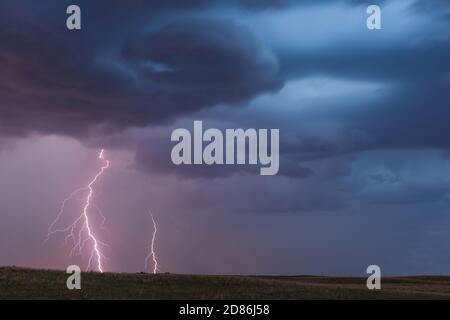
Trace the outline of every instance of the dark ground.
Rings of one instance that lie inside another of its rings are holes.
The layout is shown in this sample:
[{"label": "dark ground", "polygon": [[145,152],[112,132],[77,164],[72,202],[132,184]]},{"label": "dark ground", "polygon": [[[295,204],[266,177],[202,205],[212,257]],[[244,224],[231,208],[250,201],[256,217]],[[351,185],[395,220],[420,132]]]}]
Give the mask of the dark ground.
[{"label": "dark ground", "polygon": [[67,290],[66,285],[67,274],[63,271],[37,270],[12,267],[0,268],[0,299],[450,299],[450,277],[442,276],[430,276],[396,277],[382,278],[382,290],[369,291],[366,287],[366,278],[357,278],[298,276],[287,277],[269,276],[219,276],[197,275],[160,274],[92,273],[82,273],[81,290]]}]

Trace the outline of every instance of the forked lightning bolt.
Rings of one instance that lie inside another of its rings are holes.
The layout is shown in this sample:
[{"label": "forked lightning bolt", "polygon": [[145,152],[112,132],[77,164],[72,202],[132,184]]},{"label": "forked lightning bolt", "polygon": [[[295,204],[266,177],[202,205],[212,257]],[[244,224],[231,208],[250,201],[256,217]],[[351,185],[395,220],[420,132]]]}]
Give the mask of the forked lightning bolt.
[{"label": "forked lightning bolt", "polygon": [[146,258],[145,261],[145,270],[148,270],[149,266],[149,263],[150,257],[153,261],[153,274],[155,274],[159,271],[157,258],[155,250],[155,243],[157,231],[157,226],[154,217],[152,213],[150,213],[151,218],[153,225],[153,229],[152,236],[149,249],[149,253]]},{"label": "forked lightning bolt", "polygon": [[[102,227],[105,221],[105,217],[97,206],[93,203],[94,187],[99,178],[103,175],[104,171],[110,167],[110,160],[105,159],[104,154],[104,149],[101,149],[98,158],[102,160],[104,164],[86,187],[79,188],[72,192],[62,203],[59,211],[54,221],[50,224],[46,240],[47,242],[51,236],[57,233],[67,233],[65,238],[66,242],[70,239],[72,239],[73,245],[70,255],[77,254],[75,253],[81,254],[84,247],[89,243],[91,247],[87,270],[91,269],[92,260],[96,261],[96,268],[99,272],[103,272],[104,268],[103,261],[102,246],[106,246],[106,244],[100,241],[93,229],[90,209],[93,208],[99,213],[103,220],[101,227]],[[82,191],[87,192],[82,210],[79,216],[75,219],[73,223],[62,229],[54,229],[63,214],[65,209],[66,203],[71,200]]]}]

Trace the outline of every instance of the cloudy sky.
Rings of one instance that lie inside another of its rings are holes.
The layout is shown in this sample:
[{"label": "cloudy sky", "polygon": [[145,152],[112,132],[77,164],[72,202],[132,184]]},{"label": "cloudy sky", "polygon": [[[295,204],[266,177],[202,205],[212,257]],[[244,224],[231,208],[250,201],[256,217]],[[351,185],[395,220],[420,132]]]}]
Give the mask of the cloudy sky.
[{"label": "cloudy sky", "polygon": [[[90,207],[93,228],[102,243],[105,271],[142,272],[153,229],[148,211],[152,211],[158,226],[156,247],[160,271],[183,273],[234,274],[313,274],[364,275],[367,265],[378,264],[384,274],[449,274],[450,265],[450,6],[447,0],[379,0],[382,11],[382,30],[367,30],[367,1],[258,0],[82,1],[16,1],[0,0],[0,264],[63,269],[71,263],[85,267],[89,258],[89,242],[79,255],[70,256],[71,244],[61,232],[44,242],[48,228],[60,209],[61,201],[75,189],[86,186],[102,165],[97,153],[102,147],[111,165],[96,185],[94,200],[106,218],[102,227],[98,210]],[[202,120],[205,127],[224,128],[280,128],[280,173],[275,176],[260,176],[253,166],[174,166],[170,159],[170,133],[177,128],[192,128],[193,120]],[[86,194],[80,193],[69,202],[58,227],[64,227],[81,212]],[[69,32],[66,27],[66,6],[77,3],[82,9],[82,30]]]}]

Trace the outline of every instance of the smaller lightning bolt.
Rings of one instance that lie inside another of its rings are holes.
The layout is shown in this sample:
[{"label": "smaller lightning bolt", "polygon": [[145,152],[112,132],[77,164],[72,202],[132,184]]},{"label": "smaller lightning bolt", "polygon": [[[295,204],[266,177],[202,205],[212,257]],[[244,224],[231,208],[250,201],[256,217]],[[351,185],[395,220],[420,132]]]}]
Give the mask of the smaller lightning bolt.
[{"label": "smaller lightning bolt", "polygon": [[155,251],[155,243],[157,231],[157,226],[153,215],[150,211],[151,220],[152,218],[153,227],[153,231],[150,246],[149,248],[150,250],[145,260],[145,270],[148,270],[150,257],[153,261],[153,274],[155,274],[159,271],[157,257]]}]

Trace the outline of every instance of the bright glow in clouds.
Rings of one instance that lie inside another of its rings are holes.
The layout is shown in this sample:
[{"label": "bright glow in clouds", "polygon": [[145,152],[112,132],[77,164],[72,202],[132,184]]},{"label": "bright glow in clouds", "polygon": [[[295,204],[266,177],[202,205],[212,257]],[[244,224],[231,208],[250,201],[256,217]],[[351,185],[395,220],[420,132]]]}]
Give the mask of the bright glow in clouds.
[{"label": "bright glow in clouds", "polygon": [[[110,164],[109,160],[105,159],[104,154],[104,149],[102,149],[99,154],[98,158],[103,160],[104,164],[86,187],[79,188],[70,194],[67,198],[63,200],[60,210],[57,216],[50,226],[48,230],[46,241],[55,233],[68,233],[65,239],[66,243],[71,238],[73,242],[73,246],[70,255],[77,253],[81,255],[83,249],[87,243],[91,242],[91,251],[87,268],[90,271],[92,262],[95,258],[96,264],[96,269],[100,272],[104,272],[102,258],[104,257],[101,251],[101,246],[105,246],[107,244],[101,242],[98,238],[92,227],[92,223],[90,220],[90,214],[89,209],[94,206],[102,217],[104,222],[105,218],[101,212],[92,200],[94,193],[94,186],[98,180],[103,174],[105,170],[109,168]],[[88,191],[82,212],[74,222],[65,228],[59,229],[55,229],[55,226],[60,219],[64,211],[66,203],[74,198],[74,196],[83,191]]]}]

